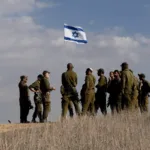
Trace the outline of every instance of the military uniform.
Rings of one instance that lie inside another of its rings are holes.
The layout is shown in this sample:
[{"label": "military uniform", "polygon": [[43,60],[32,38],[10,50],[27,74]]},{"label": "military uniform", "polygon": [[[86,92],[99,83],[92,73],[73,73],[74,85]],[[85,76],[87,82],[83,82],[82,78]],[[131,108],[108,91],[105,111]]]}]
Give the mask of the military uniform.
[{"label": "military uniform", "polygon": [[28,87],[26,83],[27,82],[21,81],[20,81],[18,85],[19,89],[20,97],[19,96],[20,110],[20,123],[25,123],[29,122],[27,120],[27,116],[28,116],[31,105],[31,103],[29,99],[29,92]]},{"label": "military uniform", "polygon": [[40,89],[42,93],[42,97],[43,109],[43,122],[46,122],[47,120],[48,115],[51,110],[51,106],[50,95],[50,91],[52,90],[50,86],[50,82],[49,82],[48,78],[44,77],[41,79],[40,85]]},{"label": "military uniform", "polygon": [[141,93],[142,95],[141,91],[142,87],[142,82],[140,80],[139,84],[138,89],[139,96],[138,94],[138,105],[142,113],[142,110],[141,107],[142,109],[141,104]]},{"label": "military uniform", "polygon": [[71,101],[73,103],[75,108],[76,114],[80,115],[80,111],[79,102],[78,94],[76,89],[77,83],[77,75],[74,71],[70,70],[68,70],[62,74],[62,84],[64,88],[63,104],[62,113],[62,117],[66,117],[68,109],[68,107]]},{"label": "military uniform", "polygon": [[[60,87],[60,92],[62,96],[62,97],[61,100],[62,98],[61,104],[62,110],[63,112],[63,108],[66,106],[64,106],[65,104],[64,95],[65,95],[65,91],[63,86]],[[74,113],[73,112],[73,105],[71,101],[69,101],[68,108],[70,117],[73,117]]]},{"label": "military uniform", "polygon": [[114,110],[115,110],[119,113],[121,110],[121,98],[122,100],[121,91],[121,79],[116,79],[116,78],[112,80],[108,87],[108,90],[107,90],[110,95],[109,98],[108,103],[110,106],[112,113],[113,114],[114,114]]},{"label": "military uniform", "polygon": [[90,75],[86,75],[85,80],[85,86],[84,84],[85,88],[84,86],[85,90],[84,103],[83,102],[82,114],[84,115],[88,113],[89,110],[91,114],[94,115],[95,113],[95,109],[94,105],[95,99],[95,78],[91,73]]},{"label": "military uniform", "polygon": [[99,107],[101,110],[102,114],[106,115],[107,114],[106,103],[106,98],[107,84],[107,78],[105,76],[101,76],[98,81],[98,84],[96,85],[97,91],[95,97],[96,97],[95,106],[95,111],[97,114]]},{"label": "military uniform", "polygon": [[127,68],[126,68],[122,70],[121,75],[121,85],[122,101],[122,109],[131,109],[129,110],[133,109],[133,103],[132,98],[134,83],[134,76],[132,72]]},{"label": "military uniform", "polygon": [[141,112],[148,112],[148,94],[150,91],[150,86],[149,82],[144,79],[142,82],[142,84],[139,96],[139,103]]},{"label": "military uniform", "polygon": [[35,110],[33,114],[33,121],[35,121],[38,115],[40,122],[42,121],[42,96],[40,90],[40,81],[38,80],[36,81],[29,86],[29,89],[33,88],[35,91],[38,91],[34,93],[34,100],[35,106]]},{"label": "military uniform", "polygon": [[134,82],[133,91],[132,98],[133,108],[138,109],[139,106],[138,103],[139,89],[138,90],[139,86],[139,82],[137,78],[135,76],[134,78]]}]

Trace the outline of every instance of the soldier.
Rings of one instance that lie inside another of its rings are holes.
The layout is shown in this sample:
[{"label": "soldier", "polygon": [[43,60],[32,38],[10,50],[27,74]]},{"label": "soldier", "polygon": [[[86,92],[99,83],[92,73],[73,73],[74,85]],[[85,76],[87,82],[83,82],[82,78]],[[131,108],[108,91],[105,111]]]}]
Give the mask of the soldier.
[{"label": "soldier", "polygon": [[23,76],[20,77],[21,80],[20,81],[18,85],[19,89],[20,96],[19,100],[20,106],[20,123],[29,123],[29,121],[27,121],[27,117],[29,113],[29,110],[32,109],[33,109],[33,107],[30,100],[28,87],[27,85],[28,77],[23,75]]},{"label": "soldier", "polygon": [[107,79],[104,75],[104,69],[100,68],[102,69],[99,69],[97,73],[100,78],[99,77],[98,84],[96,86],[97,90],[96,94],[95,97],[96,95],[95,107],[95,111],[97,114],[99,107],[101,110],[102,114],[106,115],[107,114],[106,105],[106,98],[107,84]]},{"label": "soldier", "polygon": [[80,115],[80,111],[79,102],[78,93],[76,89],[77,83],[77,75],[73,70],[74,67],[73,66],[71,63],[68,63],[67,66],[67,71],[62,74],[62,84],[64,88],[64,98],[63,96],[64,103],[62,111],[62,116],[63,118],[66,117],[68,109],[68,105],[70,104],[70,100],[74,105],[75,109],[77,115]]},{"label": "soldier", "polygon": [[[63,110],[65,103],[64,97],[65,91],[63,86],[62,84],[60,88],[60,92],[62,96],[61,100],[62,98],[61,104]],[[70,117],[73,117],[74,113],[73,110],[73,106],[71,101],[69,101],[68,108]]]},{"label": "soldier", "polygon": [[38,115],[38,117],[40,122],[42,122],[42,98],[40,88],[40,82],[43,77],[41,74],[37,76],[37,80],[29,86],[29,88],[33,93],[34,91],[34,96],[35,110],[33,114],[32,122],[35,123],[36,123],[36,119]]},{"label": "soldier", "polygon": [[142,72],[142,74],[138,74],[140,80],[142,84],[139,97],[140,97],[139,101],[140,107],[140,109],[142,113],[144,112],[148,112],[148,94],[150,91],[150,85],[148,81],[146,79],[145,81],[145,76]]},{"label": "soldier", "polygon": [[43,116],[42,120],[43,118],[42,122],[47,122],[47,118],[49,113],[51,109],[50,93],[50,92],[56,89],[54,88],[56,87],[51,87],[50,84],[49,80],[50,72],[48,71],[43,71],[43,77],[40,83],[40,89],[42,93],[42,97],[43,109]]},{"label": "soldier", "polygon": [[[82,105],[82,109],[83,111],[83,106],[85,102],[85,93],[86,89],[86,85],[85,82],[82,86],[82,88],[80,92],[81,99],[80,100]],[[92,113],[92,106],[91,103],[88,109],[88,112],[91,113]],[[92,74],[91,74],[93,78],[94,84],[96,81],[95,76]],[[88,68],[92,71],[93,73],[93,69],[92,68]]]},{"label": "soldier", "polygon": [[[107,89],[111,83],[112,80],[114,80],[114,72],[112,71],[110,71],[109,75]],[[109,107],[110,103],[109,103],[111,99],[110,95],[109,93],[108,104],[107,102],[107,107]],[[110,107],[111,107],[111,106],[110,105]]]},{"label": "soldier", "polygon": [[86,73],[85,82],[85,86],[84,84],[85,92],[84,90],[85,94],[84,101],[82,111],[82,115],[84,115],[88,113],[89,110],[92,116],[93,115],[95,114],[94,101],[95,103],[95,78],[93,74],[92,76],[93,69],[91,68],[87,68]]},{"label": "soldier", "polygon": [[115,70],[114,73],[114,78],[108,86],[108,93],[110,94],[108,103],[108,107],[110,104],[111,111],[113,116],[115,110],[118,112],[116,113],[120,113],[121,109],[121,97],[122,99],[121,94],[121,89],[120,91],[121,87],[121,83],[120,74],[118,70]]},{"label": "soldier", "polygon": [[121,85],[122,101],[122,108],[124,109],[131,110],[133,108],[132,97],[133,90],[134,84],[134,77],[133,73],[129,70],[128,64],[125,62],[121,64],[122,71],[121,74]]}]

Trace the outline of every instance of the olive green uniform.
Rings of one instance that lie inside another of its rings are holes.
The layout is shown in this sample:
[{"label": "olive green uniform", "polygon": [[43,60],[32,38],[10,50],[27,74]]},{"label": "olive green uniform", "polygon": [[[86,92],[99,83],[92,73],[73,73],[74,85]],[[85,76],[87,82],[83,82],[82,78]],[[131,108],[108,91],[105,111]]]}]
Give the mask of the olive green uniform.
[{"label": "olive green uniform", "polygon": [[138,94],[138,105],[141,111],[141,93],[142,95],[141,91],[142,87],[142,82],[140,80],[139,84],[138,89],[139,96]]},{"label": "olive green uniform", "polygon": [[139,86],[139,82],[137,78],[135,76],[134,79],[134,84],[133,89],[132,100],[133,108],[137,109],[139,105],[138,106],[138,102],[139,88],[138,90]]},{"label": "olive green uniform", "polygon": [[97,91],[95,96],[96,96],[95,107],[95,111],[97,114],[99,107],[101,110],[102,114],[106,115],[107,114],[106,103],[106,98],[107,84],[107,78],[105,76],[101,76],[98,81],[98,84],[96,85]]},{"label": "olive green uniform", "polygon": [[124,69],[121,73],[121,85],[122,101],[122,109],[131,109],[129,110],[133,109],[133,103],[132,98],[134,83],[134,76],[132,72],[128,69]]},{"label": "olive green uniform", "polygon": [[148,110],[148,95],[150,88],[149,82],[145,80],[142,82],[142,85],[139,97],[139,103],[141,112],[147,112]]},{"label": "olive green uniform", "polygon": [[77,75],[74,71],[70,70],[67,71],[62,74],[62,84],[64,88],[64,93],[63,100],[64,100],[62,111],[62,117],[66,117],[68,111],[68,107],[71,101],[74,105],[75,109],[77,115],[80,115],[80,111],[79,102],[78,94],[76,89],[77,83]]},{"label": "olive green uniform", "polygon": [[84,115],[88,113],[88,110],[90,110],[91,114],[94,115],[95,113],[95,109],[94,105],[95,99],[95,81],[96,81],[94,76],[92,75],[86,75],[85,80],[85,86],[84,84],[85,88],[84,86],[85,90],[85,95],[83,104],[82,113]]},{"label": "olive green uniform", "polygon": [[121,79],[113,79],[109,85],[108,86],[107,92],[110,94],[109,98],[108,103],[110,106],[112,114],[114,114],[115,109],[118,113],[121,111],[121,98],[122,100],[121,91]]},{"label": "olive green uniform", "polygon": [[[61,103],[62,109],[62,112],[65,104],[64,96],[65,92],[65,91],[63,86],[60,87],[60,92],[62,96],[61,100],[62,99]],[[73,104],[70,100],[69,102],[68,107],[70,117],[73,117],[74,113],[73,112]]]},{"label": "olive green uniform", "polygon": [[43,121],[46,122],[47,120],[48,115],[51,110],[51,106],[50,95],[50,91],[53,89],[51,89],[49,80],[45,77],[43,77],[40,82],[40,89],[42,93],[42,97],[43,109]]},{"label": "olive green uniform", "polygon": [[38,115],[40,122],[42,121],[42,96],[40,92],[39,93],[40,89],[40,81],[38,80],[36,81],[29,86],[29,89],[33,88],[35,91],[38,91],[38,92],[35,92],[34,95],[35,110],[33,114],[33,121],[35,121]]},{"label": "olive green uniform", "polygon": [[26,123],[27,121],[27,116],[28,116],[31,104],[30,100],[29,99],[29,90],[27,85],[26,82],[22,81],[20,81],[18,85],[19,89],[20,97],[19,96],[20,110],[20,122],[22,123]]}]

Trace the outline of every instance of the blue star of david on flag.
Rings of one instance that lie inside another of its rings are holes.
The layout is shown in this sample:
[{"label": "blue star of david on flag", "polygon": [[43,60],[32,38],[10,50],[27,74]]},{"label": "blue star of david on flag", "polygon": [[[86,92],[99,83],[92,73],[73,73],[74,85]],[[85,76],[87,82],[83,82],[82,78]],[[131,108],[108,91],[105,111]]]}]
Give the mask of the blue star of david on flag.
[{"label": "blue star of david on flag", "polygon": [[74,42],[78,44],[86,44],[87,43],[87,39],[86,34],[81,27],[70,26],[65,24],[64,27],[64,39],[65,41]]},{"label": "blue star of david on flag", "polygon": [[79,33],[75,31],[76,32],[72,32],[72,36],[75,38],[79,37]]}]

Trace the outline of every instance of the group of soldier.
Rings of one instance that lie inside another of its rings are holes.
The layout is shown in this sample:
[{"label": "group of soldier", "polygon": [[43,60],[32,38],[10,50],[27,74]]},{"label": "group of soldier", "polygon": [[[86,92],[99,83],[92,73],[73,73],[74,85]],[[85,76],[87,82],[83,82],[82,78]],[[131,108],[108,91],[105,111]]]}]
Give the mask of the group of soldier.
[{"label": "group of soldier", "polygon": [[47,118],[51,108],[50,105],[50,92],[56,89],[54,88],[56,87],[50,87],[49,77],[50,73],[49,71],[43,71],[43,74],[41,74],[37,76],[37,80],[29,86],[27,85],[28,77],[24,75],[20,77],[19,87],[20,99],[19,97],[20,107],[20,123],[29,123],[29,121],[27,119],[29,112],[30,109],[33,109],[33,107],[31,103],[29,90],[31,90],[33,93],[34,91],[34,97],[35,109],[33,115],[32,122],[36,122],[36,118],[38,117],[39,118],[39,122],[47,122]]},{"label": "group of soldier", "polygon": [[[95,116],[98,112],[99,108],[103,115],[107,115],[107,107],[111,106],[110,107],[112,115],[115,113],[119,113],[124,110],[131,111],[139,110],[140,108],[141,113],[148,112],[148,95],[150,91],[150,87],[149,83],[145,78],[145,74],[138,74],[139,79],[135,76],[132,70],[131,70],[126,62],[121,64],[121,71],[117,70],[110,72],[108,80],[105,75],[104,69],[101,68],[97,70],[97,74],[99,77],[97,85],[96,83],[96,79],[93,73],[93,68],[87,68],[85,74],[85,81],[80,92],[80,99],[76,88],[78,83],[78,78],[76,72],[73,71],[74,66],[71,63],[67,64],[67,70],[63,73],[61,78],[62,84],[60,88],[60,92],[62,96],[62,100],[61,104],[62,108],[62,113],[61,115],[62,119],[66,118],[68,111],[69,111],[70,118],[74,116],[74,109],[75,107],[75,112],[77,116],[90,115]],[[28,123],[27,117],[30,109],[34,109],[31,103],[30,98],[29,90],[34,92],[34,97],[35,109],[33,115],[32,122],[36,122],[36,118],[38,117],[40,122],[47,122],[48,115],[50,111],[51,107],[50,95],[51,91],[55,90],[55,87],[51,87],[49,81],[50,71],[43,71],[43,74],[38,75],[37,80],[29,86],[27,84],[28,76],[21,76],[19,85],[20,93],[20,123]],[[108,102],[106,98],[108,92],[109,95]],[[82,110],[79,105],[81,102]]]}]

